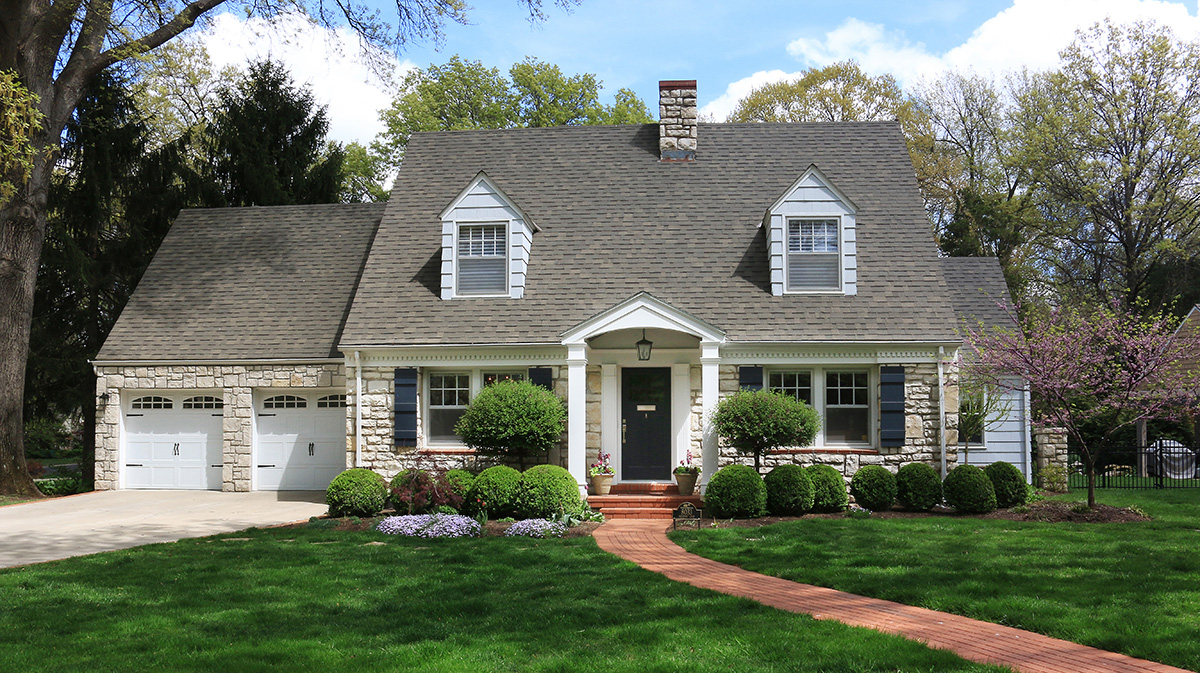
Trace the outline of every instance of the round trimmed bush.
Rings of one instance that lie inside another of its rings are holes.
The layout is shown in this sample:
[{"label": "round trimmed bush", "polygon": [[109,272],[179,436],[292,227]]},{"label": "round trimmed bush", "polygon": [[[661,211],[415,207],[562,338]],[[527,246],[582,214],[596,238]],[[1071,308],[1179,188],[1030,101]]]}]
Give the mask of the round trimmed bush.
[{"label": "round trimmed bush", "polygon": [[949,472],[943,483],[944,495],[947,503],[960,513],[986,513],[996,510],[996,495],[991,481],[983,470],[973,465],[960,465]]},{"label": "round trimmed bush", "polygon": [[848,505],[848,496],[844,479],[841,473],[829,465],[812,465],[803,469],[812,482],[814,490],[814,499],[812,511],[827,513],[844,511]]},{"label": "round trimmed bush", "polygon": [[812,481],[800,466],[789,464],[776,466],[763,479],[767,492],[767,509],[770,514],[781,516],[799,516],[812,509],[814,492]]},{"label": "round trimmed bush", "polygon": [[467,409],[456,424],[455,430],[467,445],[482,455],[516,459],[523,470],[527,460],[544,457],[549,449],[559,441],[565,428],[566,410],[563,400],[550,391],[527,381],[498,381],[483,388],[471,401]]},{"label": "round trimmed bush", "polygon": [[526,518],[544,519],[556,514],[579,511],[582,504],[579,487],[576,481],[567,470],[559,466],[546,464],[532,467],[520,474],[520,481],[517,508],[519,517]]},{"label": "round trimmed bush", "polygon": [[767,488],[762,479],[754,469],[747,465],[726,465],[710,478],[705,491],[704,500],[706,508],[714,518],[751,518],[761,516],[767,512]]},{"label": "round trimmed bush", "polygon": [[889,510],[894,503],[897,491],[896,478],[891,472],[882,466],[874,465],[868,465],[860,468],[853,476],[851,480],[850,489],[855,498],[857,504],[865,509],[877,512]]},{"label": "round trimmed bush", "polygon": [[1010,463],[1000,461],[989,465],[983,470],[991,481],[995,492],[997,507],[1006,508],[1025,504],[1028,494],[1027,486],[1024,477],[1019,469]]},{"label": "round trimmed bush", "polygon": [[468,492],[465,507],[468,512],[475,513],[485,510],[491,518],[501,518],[515,515],[518,507],[518,497],[520,490],[520,472],[508,466],[499,465],[488,468],[476,476]]},{"label": "round trimmed bush", "polygon": [[380,475],[368,469],[362,468],[355,468],[342,472],[333,479],[326,490],[326,502],[329,507],[329,516],[340,517],[354,516],[369,517],[379,514],[384,508],[387,498],[388,491],[385,479]]},{"label": "round trimmed bush", "polygon": [[460,468],[455,468],[446,471],[444,476],[452,491],[461,497],[465,500],[472,484],[476,476],[467,470]]},{"label": "round trimmed bush", "polygon": [[936,470],[927,464],[923,463],[910,463],[901,467],[896,474],[897,490],[897,499],[906,510],[913,511],[928,511],[943,501],[943,488],[941,480]]}]

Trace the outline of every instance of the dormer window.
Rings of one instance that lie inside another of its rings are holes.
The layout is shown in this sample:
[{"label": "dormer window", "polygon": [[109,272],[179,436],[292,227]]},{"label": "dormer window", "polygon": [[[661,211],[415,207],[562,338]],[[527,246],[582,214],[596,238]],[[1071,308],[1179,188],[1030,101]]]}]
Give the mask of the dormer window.
[{"label": "dormer window", "polygon": [[457,295],[508,295],[508,274],[506,250],[506,224],[482,224],[480,225],[459,225],[458,244]]},{"label": "dormer window", "polygon": [[768,210],[764,218],[770,265],[771,291],[773,295],[810,293],[856,295],[857,291],[856,206],[825,177],[815,166],[811,166]]}]

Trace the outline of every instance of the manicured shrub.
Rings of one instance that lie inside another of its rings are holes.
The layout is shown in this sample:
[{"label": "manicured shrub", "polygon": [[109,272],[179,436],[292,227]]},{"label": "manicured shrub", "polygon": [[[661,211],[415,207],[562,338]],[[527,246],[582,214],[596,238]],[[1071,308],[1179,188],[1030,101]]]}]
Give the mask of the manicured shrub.
[{"label": "manicured shrub", "polygon": [[884,467],[876,465],[868,465],[860,468],[852,477],[850,486],[851,492],[854,496],[857,504],[865,509],[876,512],[891,510],[897,491],[896,477]]},{"label": "manicured shrub", "polygon": [[552,392],[527,381],[499,381],[483,388],[474,398],[454,428],[467,445],[483,455],[517,459],[523,471],[528,458],[542,457],[560,439],[565,427],[566,412],[564,402]]},{"label": "manicured shrub", "polygon": [[539,465],[530,468],[520,474],[520,480],[517,507],[519,515],[525,518],[547,518],[556,514],[571,513],[578,513],[581,506],[581,499],[579,487],[574,477],[564,468],[554,465]]},{"label": "manicured shrub", "polygon": [[717,435],[741,454],[753,456],[755,472],[760,469],[760,457],[779,447],[803,447],[811,443],[820,429],[820,417],[814,409],[790,396],[764,389],[760,390],[742,390],[720,400],[712,419]]},{"label": "manicured shrub", "polygon": [[463,498],[456,494],[443,473],[417,469],[410,469],[399,472],[393,479],[390,485],[391,502],[398,513],[411,514],[427,513],[444,506],[457,510],[463,505]]},{"label": "manicured shrub", "polygon": [[465,500],[468,492],[476,476],[465,469],[456,468],[445,471],[445,478],[452,491],[457,494]]},{"label": "manicured shrub", "polygon": [[996,509],[996,495],[991,481],[981,469],[973,465],[960,465],[949,472],[943,483],[944,496],[947,503],[957,511],[963,513],[987,513]]},{"label": "manicured shrub", "polygon": [[767,510],[767,489],[762,479],[753,468],[743,465],[727,465],[719,470],[711,477],[705,492],[705,506],[709,513],[716,518],[751,518],[764,515]]},{"label": "manicured shrub", "polygon": [[903,508],[910,511],[928,511],[943,501],[943,489],[941,480],[937,472],[930,466],[924,463],[911,463],[901,467],[896,474],[897,488],[897,499]]},{"label": "manicured shrub", "polygon": [[468,513],[485,512],[493,518],[497,518],[515,515],[518,507],[518,499],[521,473],[510,467],[501,465],[488,468],[475,477],[469,490],[464,507]]},{"label": "manicured shrub", "polygon": [[1027,485],[1023,475],[1019,469],[1010,463],[1001,461],[989,465],[983,470],[991,481],[995,492],[997,507],[1006,508],[1025,504],[1028,496]]},{"label": "manicured shrub", "polygon": [[770,514],[781,516],[799,516],[812,509],[814,494],[813,484],[807,473],[800,466],[788,464],[775,467],[763,478],[767,491],[767,509]]},{"label": "manicured shrub", "polygon": [[368,469],[354,468],[341,473],[332,480],[326,491],[326,502],[329,507],[329,516],[338,517],[356,516],[363,517],[375,516],[384,509],[387,498],[387,487],[385,479],[380,475]]},{"label": "manicured shrub", "polygon": [[843,476],[833,467],[826,465],[813,465],[803,468],[812,482],[814,490],[813,512],[839,512],[845,510],[848,505],[848,494]]}]

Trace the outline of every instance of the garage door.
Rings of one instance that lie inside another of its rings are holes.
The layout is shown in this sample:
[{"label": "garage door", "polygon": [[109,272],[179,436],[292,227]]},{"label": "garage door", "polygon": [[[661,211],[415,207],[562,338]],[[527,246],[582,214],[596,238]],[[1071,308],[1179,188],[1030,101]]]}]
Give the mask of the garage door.
[{"label": "garage door", "polygon": [[346,439],[346,396],[339,394],[292,393],[268,396],[260,402],[257,418],[256,488],[260,490],[324,490],[335,476],[345,469]]},{"label": "garage door", "polygon": [[134,395],[125,412],[125,451],[124,455],[125,487],[133,489],[198,489],[219,490],[221,486],[223,405],[221,397],[199,394]]}]

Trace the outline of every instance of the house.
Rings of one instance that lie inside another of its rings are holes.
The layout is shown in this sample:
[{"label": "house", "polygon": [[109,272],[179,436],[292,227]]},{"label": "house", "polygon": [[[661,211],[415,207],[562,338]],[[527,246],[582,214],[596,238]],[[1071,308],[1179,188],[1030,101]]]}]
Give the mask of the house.
[{"label": "house", "polygon": [[564,442],[549,457],[584,482],[587,465],[602,451],[613,455],[617,481],[663,481],[688,451],[703,458],[703,480],[735,456],[720,447],[704,419],[721,396],[742,387],[770,387],[813,404],[825,421],[813,447],[780,450],[765,462],[830,463],[848,476],[864,464],[956,464],[956,358],[962,309],[992,301],[971,287],[1001,288],[1003,279],[995,262],[967,265],[939,260],[901,133],[896,123],[697,124],[694,81],[661,82],[660,124],[415,133],[387,204],[195,210],[182,212],[98,356],[96,488],[313,489],[349,465],[368,467],[390,476],[409,464],[456,466],[476,461],[452,429],[474,394],[492,381],[520,377],[551,388],[566,400],[569,418]]}]

